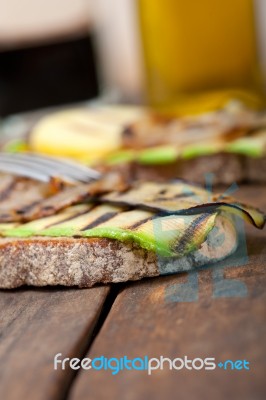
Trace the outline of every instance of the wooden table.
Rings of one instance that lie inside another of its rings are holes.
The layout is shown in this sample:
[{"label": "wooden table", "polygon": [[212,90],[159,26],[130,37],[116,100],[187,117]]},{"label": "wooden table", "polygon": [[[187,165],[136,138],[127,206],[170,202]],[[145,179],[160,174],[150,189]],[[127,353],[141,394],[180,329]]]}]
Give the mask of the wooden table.
[{"label": "wooden table", "polygon": [[[128,400],[143,399],[222,399],[261,400],[266,398],[266,292],[266,268],[265,231],[258,231],[251,227],[247,227],[249,260],[247,265],[225,269],[224,278],[240,281],[246,285],[247,295],[243,297],[214,297],[213,269],[206,269],[198,272],[198,301],[166,301],[166,294],[178,288],[174,285],[185,283],[189,277],[186,273],[120,285],[100,286],[90,289],[44,288],[40,289],[26,288],[0,292],[0,399],[10,400],[23,399],[33,400],[68,399],[74,400],[93,399],[124,399]],[[212,371],[198,370],[156,370],[149,376],[146,371],[124,370],[113,376],[110,371],[53,370],[53,360],[56,353],[62,353],[62,357],[94,358],[103,355],[107,357],[121,357],[125,355],[131,358],[146,356],[175,358],[180,357],[214,357],[217,361],[245,359],[250,362],[250,370],[225,370],[218,368]],[[237,197],[266,209],[266,187],[242,186]]]}]

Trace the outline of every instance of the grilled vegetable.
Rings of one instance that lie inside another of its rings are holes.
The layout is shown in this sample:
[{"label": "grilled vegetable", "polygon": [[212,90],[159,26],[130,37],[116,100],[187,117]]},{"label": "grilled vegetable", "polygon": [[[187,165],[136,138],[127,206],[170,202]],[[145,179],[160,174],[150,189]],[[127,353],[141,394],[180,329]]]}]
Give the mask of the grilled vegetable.
[{"label": "grilled vegetable", "polygon": [[[0,224],[0,234],[5,237],[20,237],[25,238],[34,236],[57,237],[103,237],[126,242],[135,242],[142,247],[148,250],[155,251],[163,255],[180,257],[190,253],[200,248],[219,221],[225,216],[230,222],[231,214],[239,215],[258,228],[262,228],[265,223],[265,215],[253,207],[244,205],[229,197],[214,195],[200,187],[186,184],[180,181],[171,183],[162,184],[150,182],[136,183],[130,189],[117,181],[108,180],[88,185],[81,184],[75,187],[65,189],[60,193],[45,199],[30,207],[24,206],[25,211],[23,218],[33,219],[26,223],[19,223],[17,219]],[[111,190],[112,183],[119,191],[103,194]],[[233,243],[237,242],[235,237]]]},{"label": "grilled vegetable", "polygon": [[[230,221],[230,214],[223,212],[219,209],[214,212],[211,210],[200,213],[183,215],[161,215],[160,213],[135,209],[131,210],[118,206],[89,204],[70,207],[58,214],[16,226],[9,226],[5,224],[0,225],[0,233],[5,237],[22,237],[22,238],[35,236],[56,237],[103,237],[118,240],[124,242],[134,242],[146,249],[165,256],[176,256],[180,257],[190,253],[199,248],[206,240],[209,234],[221,218],[221,215],[226,215]],[[233,241],[236,242],[236,236]]]},{"label": "grilled vegetable", "polygon": [[105,237],[122,241],[132,241],[149,250],[156,251],[160,254],[165,255],[175,255],[182,256],[198,248],[205,240],[209,232],[214,226],[217,213],[205,213],[197,215],[171,216],[161,216],[151,212],[140,210],[126,210],[120,207],[104,205],[96,206],[91,204],[69,207],[60,214],[44,218],[15,227],[7,228],[7,226],[0,225],[0,230],[3,236],[10,237],[23,237],[38,236],[61,237]]},{"label": "grilled vegetable", "polygon": [[266,220],[264,214],[253,207],[237,202],[234,198],[217,194],[212,194],[208,191],[196,186],[189,185],[182,182],[177,182],[164,184],[148,182],[146,183],[137,184],[132,189],[122,193],[115,192],[103,196],[101,200],[115,204],[125,205],[138,207],[159,212],[160,211],[168,214],[187,215],[209,212],[225,211],[239,215],[247,221],[251,223],[258,228],[263,228]]},{"label": "grilled vegetable", "polygon": [[[80,184],[73,186],[62,187],[58,193],[51,193],[51,184],[47,184],[38,183],[32,180],[27,179],[13,178],[4,185],[2,191],[0,185],[0,222],[24,222],[52,215],[67,207],[84,202],[92,197],[115,190],[121,191],[127,189],[128,185],[119,173],[108,173],[99,181],[93,182],[89,184]],[[47,185],[50,192],[49,197],[47,191]]]}]

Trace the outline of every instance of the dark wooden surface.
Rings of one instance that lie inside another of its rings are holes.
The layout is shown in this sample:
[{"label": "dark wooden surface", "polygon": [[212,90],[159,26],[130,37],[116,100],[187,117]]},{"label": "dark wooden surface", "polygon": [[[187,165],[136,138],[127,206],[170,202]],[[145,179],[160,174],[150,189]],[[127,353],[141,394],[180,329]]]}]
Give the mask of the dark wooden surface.
[{"label": "dark wooden surface", "polygon": [[109,286],[87,290],[65,289],[25,289],[0,292],[0,310],[1,315],[0,324],[0,399],[12,400],[23,399],[42,400],[63,399],[74,374],[73,370],[53,371],[53,362],[55,354],[62,353],[64,357],[80,357],[86,348],[104,302],[109,291]]},{"label": "dark wooden surface", "polygon": [[[225,268],[224,278],[244,283],[247,291],[245,297],[237,297],[238,293],[233,297],[215,297],[214,269],[201,270],[195,277],[198,282],[198,301],[169,301],[169,293],[173,293],[188,280],[188,274],[149,279],[125,285],[119,291],[108,314],[102,313],[100,320],[106,318],[93,343],[91,339],[93,329],[102,309],[108,310],[113,299],[107,286],[83,290],[71,289],[26,289],[0,292],[0,358],[1,362],[0,379],[0,399],[60,399],[67,398],[72,400],[121,398],[125,400],[174,398],[183,399],[235,399],[258,400],[266,398],[266,342],[266,250],[265,246],[266,232],[248,226],[248,248],[249,260],[247,265]],[[226,371],[219,369],[213,371],[157,370],[149,377],[146,371],[123,371],[114,376],[108,371],[81,371],[76,375],[68,369],[64,371],[53,371],[53,356],[60,351],[67,358],[85,356],[92,358],[103,355],[107,357],[120,357],[125,355],[131,358],[143,356],[156,357],[162,356],[171,358],[182,357],[214,357],[218,361],[245,359],[250,362],[250,371]],[[251,186],[239,189],[237,197],[266,209],[266,188]],[[115,284],[110,292],[117,290]]]}]

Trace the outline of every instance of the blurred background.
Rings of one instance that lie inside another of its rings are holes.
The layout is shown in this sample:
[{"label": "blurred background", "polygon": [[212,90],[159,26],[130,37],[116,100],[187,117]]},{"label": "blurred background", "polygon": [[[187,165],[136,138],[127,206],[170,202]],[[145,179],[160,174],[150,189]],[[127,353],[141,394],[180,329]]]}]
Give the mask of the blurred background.
[{"label": "blurred background", "polygon": [[139,74],[140,70],[138,55],[136,31],[136,21],[134,17],[134,2],[126,0],[122,1],[60,0],[12,0],[8,2],[0,0],[0,116],[53,105],[71,103],[89,99],[108,93],[109,96],[125,96],[131,100],[139,96],[140,80]]},{"label": "blurred background", "polygon": [[202,109],[219,106],[225,99],[238,96],[252,105],[259,105],[265,92],[266,60],[266,0],[207,0],[186,2],[181,0],[81,0],[0,0],[0,116],[47,107],[80,102],[101,97],[111,102],[146,103],[175,112],[181,103],[190,110],[194,109],[194,99],[201,99]]}]

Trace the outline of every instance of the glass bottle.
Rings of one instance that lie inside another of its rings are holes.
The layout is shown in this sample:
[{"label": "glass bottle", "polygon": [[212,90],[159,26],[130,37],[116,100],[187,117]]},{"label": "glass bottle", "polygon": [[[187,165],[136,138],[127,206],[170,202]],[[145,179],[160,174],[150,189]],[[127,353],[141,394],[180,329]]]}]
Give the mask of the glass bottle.
[{"label": "glass bottle", "polygon": [[262,89],[257,52],[253,4],[253,0],[138,0],[138,9],[146,75],[146,91],[149,104],[167,113],[177,114],[196,113],[219,108],[232,99],[237,99],[252,107],[260,107],[263,103]]}]

